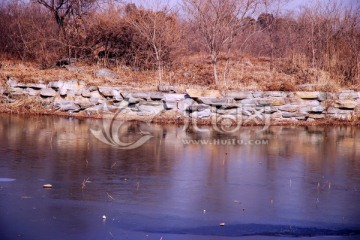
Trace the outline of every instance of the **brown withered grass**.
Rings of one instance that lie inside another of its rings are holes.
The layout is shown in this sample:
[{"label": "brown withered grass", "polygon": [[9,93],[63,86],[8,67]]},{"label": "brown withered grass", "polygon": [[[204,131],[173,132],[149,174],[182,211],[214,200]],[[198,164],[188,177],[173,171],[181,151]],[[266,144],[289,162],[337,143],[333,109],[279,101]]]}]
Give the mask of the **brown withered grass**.
[{"label": "brown withered grass", "polygon": [[[217,86],[213,85],[212,66],[206,55],[202,54],[196,54],[180,58],[164,71],[164,78],[162,85],[173,85],[177,88],[177,92],[183,92],[188,88],[193,88],[231,90],[252,90],[275,91],[291,91],[302,90],[298,86],[304,84],[308,84],[313,85],[311,90],[331,92],[338,91],[344,88],[349,89],[359,90],[360,86],[342,86],[339,79],[330,77],[329,73],[316,69],[307,68],[305,64],[294,64],[285,59],[277,59],[274,64],[274,68],[270,71],[270,60],[267,58],[256,58],[235,54],[231,57],[230,68],[226,81],[223,80],[223,70],[226,61],[224,57],[220,58],[218,66],[219,72],[220,84]],[[0,60],[0,84],[4,87],[6,80],[10,77],[16,79],[20,82],[29,83],[36,83],[41,82],[46,83],[57,80],[70,80],[74,79],[82,81],[89,85],[104,85],[117,86],[127,89],[142,91],[157,91],[157,70],[147,70],[139,71],[123,65],[116,65],[108,67],[119,75],[118,79],[112,79],[104,77],[96,77],[95,72],[104,66],[94,64],[90,65],[82,62],[78,62],[74,65],[79,71],[70,71],[63,67],[54,67],[46,69],[40,69],[38,65],[28,62],[23,62],[16,60]]]}]

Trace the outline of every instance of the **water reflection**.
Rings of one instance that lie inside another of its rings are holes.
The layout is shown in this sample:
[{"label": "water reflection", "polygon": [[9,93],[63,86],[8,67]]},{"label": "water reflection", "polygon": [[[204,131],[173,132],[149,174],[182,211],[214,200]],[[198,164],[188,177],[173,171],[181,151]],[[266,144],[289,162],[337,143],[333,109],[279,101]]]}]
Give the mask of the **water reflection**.
[{"label": "water reflection", "polygon": [[[215,235],[225,236],[244,233],[230,229],[241,229],[248,224],[255,224],[263,230],[272,224],[283,226],[292,225],[300,229],[307,227],[326,228],[320,234],[328,235],[330,230],[345,229],[359,230],[360,214],[360,127],[272,127],[265,131],[255,128],[243,128],[238,132],[231,135],[220,134],[215,131],[200,133],[192,131],[183,131],[182,127],[130,123],[120,131],[125,139],[132,139],[142,130],[151,131],[154,137],[139,148],[131,150],[116,149],[101,142],[92,136],[89,130],[101,126],[101,120],[59,118],[55,117],[0,115],[0,179],[17,179],[12,182],[0,182],[0,207],[6,214],[0,217],[1,230],[7,227],[6,236],[25,233],[36,238],[47,234],[80,239],[100,239],[110,231],[119,235],[134,236],[141,240],[147,234],[176,234]],[[243,140],[242,144],[215,144],[221,140],[228,139]],[[226,222],[229,227],[225,233],[215,227],[220,222]],[[42,184],[48,182],[54,184],[54,189],[48,191],[41,188]],[[28,228],[48,228],[43,235]],[[109,216],[106,225],[99,220],[104,213]],[[254,140],[267,140],[256,145]],[[262,233],[260,229],[253,235]]]}]

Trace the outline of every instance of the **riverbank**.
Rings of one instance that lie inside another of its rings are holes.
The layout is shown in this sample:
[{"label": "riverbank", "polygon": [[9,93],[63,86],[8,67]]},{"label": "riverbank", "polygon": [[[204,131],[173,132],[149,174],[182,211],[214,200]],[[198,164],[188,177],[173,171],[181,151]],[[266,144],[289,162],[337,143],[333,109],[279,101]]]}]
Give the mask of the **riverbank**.
[{"label": "riverbank", "polygon": [[1,112],[21,114],[41,114],[67,116],[83,118],[114,118],[122,120],[130,120],[158,123],[167,123],[201,125],[208,125],[212,124],[224,126],[245,125],[290,125],[339,124],[359,124],[360,114],[360,93],[352,90],[343,90],[339,92],[299,91],[292,92],[278,91],[230,91],[191,89],[186,89],[185,93],[177,93],[176,87],[170,86],[161,86],[158,91],[133,91],[115,86],[102,86],[88,85],[84,82],[75,80],[65,81],[53,81],[47,84],[41,83],[22,83],[10,78],[0,90],[1,101],[0,108]]}]

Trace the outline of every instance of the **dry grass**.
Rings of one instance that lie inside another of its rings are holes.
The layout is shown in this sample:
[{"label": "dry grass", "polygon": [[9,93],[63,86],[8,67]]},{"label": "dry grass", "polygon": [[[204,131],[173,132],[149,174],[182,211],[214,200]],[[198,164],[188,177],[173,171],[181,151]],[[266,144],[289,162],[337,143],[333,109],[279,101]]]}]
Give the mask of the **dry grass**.
[{"label": "dry grass", "polygon": [[[220,58],[219,65],[219,75],[221,82],[219,86],[213,85],[212,66],[205,55],[196,54],[179,59],[172,67],[164,72],[164,85],[172,85],[176,86],[178,92],[184,92],[186,88],[201,88],[229,90],[241,90],[288,91],[301,90],[298,86],[302,84],[312,84],[312,90],[332,92],[347,88],[358,90],[360,86],[341,86],[339,79],[331,78],[327,72],[309,68],[304,65],[291,63],[287,60],[276,60],[274,69],[270,71],[270,60],[266,58],[255,58],[239,55],[232,56],[228,77],[226,83],[223,79],[223,75],[222,70],[225,64],[225,60]],[[74,64],[78,71],[71,71],[61,67],[55,67],[47,69],[40,69],[37,65],[32,63],[9,60],[0,60],[0,84],[4,86],[5,81],[10,77],[14,78],[21,82],[34,83],[41,82],[46,83],[57,80],[68,80],[75,79],[84,81],[89,85],[115,85],[126,89],[148,91],[155,91],[157,88],[157,73],[155,70],[151,71],[138,71],[122,65],[114,66],[110,69],[118,74],[119,79],[113,79],[102,77],[95,77],[95,71],[103,67],[99,65],[89,65],[81,62]]]},{"label": "dry grass", "polygon": [[25,114],[38,114],[41,112],[45,113],[44,114],[52,112],[51,111],[51,110],[46,108],[46,102],[37,97],[20,97],[16,100],[10,100],[6,97],[1,95],[0,100],[0,112],[10,113]]}]

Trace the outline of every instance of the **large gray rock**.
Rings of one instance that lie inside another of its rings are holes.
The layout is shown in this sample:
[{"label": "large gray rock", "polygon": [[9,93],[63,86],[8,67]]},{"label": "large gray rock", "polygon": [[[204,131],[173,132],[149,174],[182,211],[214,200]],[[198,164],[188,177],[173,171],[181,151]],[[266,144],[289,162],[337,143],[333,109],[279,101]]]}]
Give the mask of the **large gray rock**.
[{"label": "large gray rock", "polygon": [[282,114],[281,112],[275,112],[271,114],[271,119],[279,120],[283,119]]},{"label": "large gray rock", "polygon": [[272,106],[281,106],[286,104],[285,98],[281,97],[273,97],[272,99],[271,97],[271,102],[270,102]]},{"label": "large gray rock", "polygon": [[61,99],[54,101],[54,105],[58,110],[65,111],[72,111],[76,112],[80,110],[80,109],[79,105],[76,104],[72,101],[68,101],[60,100]]},{"label": "large gray rock", "polygon": [[356,116],[360,116],[360,104],[359,104],[355,107],[356,108],[351,111],[355,111],[354,112]]},{"label": "large gray rock", "polygon": [[189,111],[193,112],[196,111],[202,111],[208,109],[210,109],[210,106],[205,104],[193,104],[189,106],[188,106],[186,110]]},{"label": "large gray rock", "polygon": [[242,115],[246,116],[250,116],[254,115],[256,109],[257,108],[244,106],[240,108],[241,112]]},{"label": "large gray rock", "polygon": [[118,74],[117,74],[109,69],[103,68],[101,69],[100,69],[95,72],[95,76],[98,77],[105,77],[115,79],[119,78]]},{"label": "large gray rock", "polygon": [[341,110],[337,108],[333,107],[330,107],[327,109],[327,113],[330,114],[338,114]]},{"label": "large gray rock", "polygon": [[163,107],[163,102],[161,101],[144,101],[140,103],[140,105],[145,106],[154,106]]},{"label": "large gray rock", "polygon": [[81,92],[81,96],[86,98],[90,98],[91,97],[91,93],[89,89],[85,89],[85,87]]},{"label": "large gray rock", "polygon": [[104,107],[101,105],[96,105],[85,109],[84,111],[89,115],[94,114],[98,114],[104,112]]},{"label": "large gray rock", "polygon": [[216,114],[223,115],[242,115],[242,108],[223,109],[219,108],[221,109],[215,108],[211,108],[211,112]]},{"label": "large gray rock", "polygon": [[35,96],[40,94],[40,91],[32,88],[28,88],[25,90],[28,95],[31,96]]},{"label": "large gray rock", "polygon": [[74,101],[74,103],[80,107],[82,109],[84,109],[92,107],[96,105],[96,103],[90,101],[89,98],[77,97],[76,97]]},{"label": "large gray rock", "polygon": [[123,98],[126,99],[130,99],[128,98],[132,97],[132,93],[127,91],[121,91],[120,93]]},{"label": "large gray rock", "polygon": [[164,106],[166,110],[176,109],[177,107],[177,101],[164,101]]},{"label": "large gray rock", "polygon": [[146,99],[144,100],[149,99],[150,99],[150,93],[148,92],[137,92],[135,93],[131,93],[131,96],[134,98]]},{"label": "large gray rock", "polygon": [[[272,104],[272,99],[270,98],[259,98],[258,97],[256,106],[260,107],[271,106]],[[282,103],[281,105],[283,105]]]},{"label": "large gray rock", "polygon": [[264,96],[264,92],[260,91],[255,91],[251,94],[255,97],[253,98],[263,98]]},{"label": "large gray rock", "polygon": [[[56,84],[51,84],[52,88],[57,89],[59,89],[59,94],[62,96],[66,96],[69,92],[69,90],[71,90],[77,93],[79,93],[75,95],[80,95],[82,90],[84,86],[78,84],[80,83],[76,80],[68,80],[70,81],[65,81],[61,86],[61,82],[59,82]],[[56,87],[59,86],[59,88]]]},{"label": "large gray rock", "polygon": [[309,116],[307,117],[314,119],[324,119],[325,118],[325,114],[309,114]]},{"label": "large gray rock", "polygon": [[164,94],[160,92],[151,92],[150,95],[150,99],[153,100],[162,100],[164,98]]},{"label": "large gray rock", "polygon": [[103,109],[104,112],[117,113],[120,111],[124,110],[122,109],[117,106],[115,106],[111,104],[104,103],[103,105],[102,103]]},{"label": "large gray rock", "polygon": [[209,109],[204,109],[204,110],[196,112],[193,112],[191,115],[191,117],[195,118],[199,118],[200,119],[210,117],[211,113],[211,110]]},{"label": "large gray rock", "polygon": [[263,98],[257,99],[257,106],[281,106],[286,104],[285,99],[281,97],[271,97],[267,98]]},{"label": "large gray rock", "polygon": [[176,92],[176,88],[174,86],[160,85],[159,87],[158,85],[158,90],[161,92]]},{"label": "large gray rock", "polygon": [[172,109],[176,109],[178,105],[178,102],[185,99],[185,94],[164,94],[163,99],[165,104],[165,108],[168,110]]},{"label": "large gray rock", "polygon": [[281,113],[283,118],[288,118],[303,119],[307,118],[309,115],[308,113],[304,112],[283,112]]},{"label": "large gray rock", "polygon": [[104,86],[100,86],[99,88],[99,92],[105,97],[111,97],[111,99],[114,95],[114,93],[117,94],[116,92],[117,90],[115,88],[111,87]]},{"label": "large gray rock", "polygon": [[332,114],[343,114],[347,115],[353,113],[353,110],[351,109],[341,109],[334,107],[329,107],[326,112],[331,115]]},{"label": "large gray rock", "polygon": [[302,112],[304,112],[308,113],[313,106],[305,106],[299,105],[299,110],[297,111]]},{"label": "large gray rock", "polygon": [[90,98],[95,99],[103,99],[103,97],[98,91],[94,91],[90,93]]},{"label": "large gray rock", "polygon": [[324,101],[330,99],[331,99],[331,95],[328,93],[323,92],[319,92],[319,95],[318,100],[320,101]]},{"label": "large gray rock", "polygon": [[256,116],[254,115],[260,116],[264,116],[268,114],[268,111],[266,109],[269,107],[261,107],[247,106],[243,106],[238,109],[239,113],[241,111],[242,115],[247,116]]},{"label": "large gray rock", "polygon": [[65,65],[64,67],[69,71],[73,72],[82,73],[86,73],[86,69],[85,71],[83,68],[71,65]]},{"label": "large gray rock", "polygon": [[145,100],[150,100],[150,93],[148,92],[135,92],[121,91],[121,93],[120,93],[123,98],[124,99],[128,101],[129,99],[130,101],[131,102],[139,102]]},{"label": "large gray rock", "polygon": [[253,96],[251,92],[249,91],[232,91],[228,92],[224,95],[228,98],[232,98],[236,100],[240,100],[245,99],[253,98]]},{"label": "large gray rock", "polygon": [[66,95],[66,96],[71,97],[80,96],[81,94],[82,93],[76,90],[68,89]]},{"label": "large gray rock", "polygon": [[119,102],[123,100],[123,98],[120,92],[120,91],[114,89],[112,92],[113,97],[114,101]]},{"label": "large gray rock", "polygon": [[77,80],[68,80],[70,81],[65,81],[62,87],[63,88],[69,89],[72,90],[77,90],[82,88],[82,87]]},{"label": "large gray rock", "polygon": [[130,103],[128,104],[136,104],[141,102],[145,100],[142,99],[140,98],[135,98],[131,96],[129,99],[126,100]]},{"label": "large gray rock", "polygon": [[221,107],[225,108],[233,106],[233,107],[237,107],[238,105],[234,100],[233,98],[220,98],[204,97],[200,97],[199,100],[201,102],[208,105],[214,106]]},{"label": "large gray rock", "polygon": [[59,91],[60,96],[66,96],[68,91],[68,89],[66,88],[60,88]]},{"label": "large gray rock", "polygon": [[88,89],[90,92],[97,91],[98,91],[99,87],[97,86],[89,86]]},{"label": "large gray rock", "polygon": [[161,102],[143,102],[145,103],[140,103],[138,107],[137,107],[140,113],[140,115],[150,115],[157,114],[161,113],[164,109],[163,103]]},{"label": "large gray rock", "polygon": [[187,99],[184,99],[180,101],[179,101],[177,106],[179,110],[183,112],[188,111],[186,110],[190,107],[189,106],[196,104],[197,104],[194,100],[190,98],[185,98]]},{"label": "large gray rock", "polygon": [[27,88],[27,84],[23,83],[20,83],[20,82],[16,84],[16,87],[19,88],[23,88],[23,89]]},{"label": "large gray rock", "polygon": [[338,93],[335,93],[330,92],[326,93],[327,100],[338,100]]},{"label": "large gray rock", "polygon": [[296,105],[282,105],[284,106],[280,106],[278,109],[282,111],[289,112],[297,112],[299,110],[300,106]]},{"label": "large gray rock", "polygon": [[40,96],[43,97],[55,97],[57,94],[58,93],[54,90],[50,88],[45,88],[40,91]]},{"label": "large gray rock", "polygon": [[58,89],[62,88],[64,84],[64,81],[60,80],[56,81],[54,81],[49,83],[48,86],[49,87],[57,90]]},{"label": "large gray rock", "polygon": [[41,83],[30,83],[26,85],[28,86],[26,87],[37,90],[43,89],[47,87],[45,84]]},{"label": "large gray rock", "polygon": [[254,105],[258,104],[258,99],[242,99],[244,100],[240,100],[239,103],[244,106],[244,105],[248,106],[252,105],[256,106]]},{"label": "large gray rock", "polygon": [[337,107],[343,109],[355,109],[358,104],[356,101],[352,100],[338,100],[335,105]]},{"label": "large gray rock", "polygon": [[197,89],[186,89],[186,93],[192,98],[208,97],[211,98],[218,98],[222,97],[222,96],[219,90],[215,90]]},{"label": "large gray rock", "polygon": [[353,118],[353,114],[351,113],[339,113],[335,114],[329,114],[328,117],[342,120],[351,120]]},{"label": "large gray rock", "polygon": [[304,92],[298,91],[300,92],[296,92],[295,95],[295,96],[300,98],[303,99],[317,99],[319,96],[319,92]]},{"label": "large gray rock", "polygon": [[309,112],[312,113],[323,113],[325,109],[325,107],[320,105],[318,106],[313,106],[309,107]]},{"label": "large gray rock", "polygon": [[266,91],[268,92],[264,92],[263,97],[279,97],[283,98],[287,96],[288,94],[287,92],[277,91]]},{"label": "large gray rock", "polygon": [[[302,105],[303,103],[301,102],[305,101],[301,99],[293,96],[288,97],[286,98],[286,102],[287,104],[296,105]],[[293,93],[288,93],[291,94]]]},{"label": "large gray rock", "polygon": [[338,98],[340,99],[338,100],[355,100],[359,98],[359,94],[358,92],[350,91],[344,91],[346,92],[342,92],[340,93]]},{"label": "large gray rock", "polygon": [[185,94],[164,94],[164,98],[163,96],[164,101],[168,101],[173,102],[179,101],[185,99]]},{"label": "large gray rock", "polygon": [[306,120],[307,119],[309,114],[307,113],[301,116],[296,116],[295,119],[298,120]]},{"label": "large gray rock", "polygon": [[14,96],[15,95],[25,95],[27,94],[27,90],[23,88],[13,87],[9,87],[8,90],[9,93]]},{"label": "large gray rock", "polygon": [[300,105],[305,106],[319,106],[320,104],[321,103],[317,100],[301,100],[301,101]]}]

